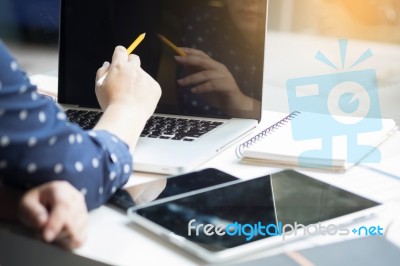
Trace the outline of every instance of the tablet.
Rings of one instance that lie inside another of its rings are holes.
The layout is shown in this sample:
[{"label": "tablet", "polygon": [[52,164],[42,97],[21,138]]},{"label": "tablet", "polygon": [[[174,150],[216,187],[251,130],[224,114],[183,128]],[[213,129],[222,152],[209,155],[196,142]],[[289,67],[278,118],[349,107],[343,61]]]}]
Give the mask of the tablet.
[{"label": "tablet", "polygon": [[238,180],[238,178],[214,168],[209,168],[198,171],[196,171],[181,175],[161,178],[153,181],[133,185],[117,190],[111,198],[110,203],[125,212],[131,207],[136,206],[166,198],[169,198],[176,195],[182,195],[186,193],[210,187],[231,181]]},{"label": "tablet", "polygon": [[221,262],[259,250],[277,246],[305,237],[317,234],[341,235],[353,234],[349,225],[356,220],[370,216],[378,211],[381,204],[294,171],[287,170],[281,172],[249,180],[234,180],[206,188],[168,197],[141,205],[129,208],[128,214],[134,222],[208,262]]}]

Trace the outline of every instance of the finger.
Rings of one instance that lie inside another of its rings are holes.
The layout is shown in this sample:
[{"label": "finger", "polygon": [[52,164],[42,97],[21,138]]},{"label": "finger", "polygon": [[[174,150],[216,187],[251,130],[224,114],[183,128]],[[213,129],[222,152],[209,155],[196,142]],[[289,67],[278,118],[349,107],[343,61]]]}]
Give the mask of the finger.
[{"label": "finger", "polygon": [[180,47],[180,49],[181,49],[188,55],[194,55],[210,58],[210,56],[204,52],[204,51],[192,48],[184,47]]},{"label": "finger", "polygon": [[22,199],[20,204],[21,214],[21,219],[23,223],[31,227],[39,229],[44,226],[48,219],[48,213],[46,208],[40,201],[40,196],[38,190],[33,190],[27,193]]},{"label": "finger", "polygon": [[[75,218],[69,219],[69,223],[66,223],[64,229],[62,233],[60,233],[60,239],[65,238],[69,240],[65,243],[68,243],[69,248],[75,248],[81,246],[84,242],[86,238],[87,232],[88,216],[86,210],[86,209],[81,208],[75,210],[74,214],[70,216]],[[79,202],[75,202],[75,204],[81,203]]]},{"label": "finger", "polygon": [[213,92],[218,91],[218,86],[217,86],[215,81],[213,80],[212,80],[199,85],[191,89],[191,93],[192,92],[196,94],[200,94]]},{"label": "finger", "polygon": [[208,57],[204,57],[196,55],[190,55],[186,56],[175,56],[175,59],[178,64],[181,64],[194,67],[200,67],[204,69],[213,69],[215,70],[220,69],[223,65],[216,61]]},{"label": "finger", "polygon": [[74,249],[75,247],[73,246],[71,238],[67,235],[66,235],[62,237],[58,237],[58,238],[54,240],[54,243],[66,249]]},{"label": "finger", "polygon": [[54,241],[56,243],[68,249],[74,249],[80,247],[85,241],[87,237],[87,233],[86,229],[88,223],[80,221],[78,226],[74,229],[68,228],[63,229]]},{"label": "finger", "polygon": [[105,61],[102,66],[103,67],[100,67],[97,71],[96,76],[96,80],[97,80],[102,77],[106,74],[109,68],[110,64],[108,61]]},{"label": "finger", "polygon": [[134,54],[130,54],[128,58],[128,62],[138,67],[142,66],[141,65],[141,62],[140,57]]},{"label": "finger", "polygon": [[70,238],[68,237],[64,238],[55,240],[55,243],[60,246],[64,248],[72,250],[73,249],[77,248],[81,246],[81,243],[75,242]]},{"label": "finger", "polygon": [[125,47],[121,46],[117,46],[114,51],[114,53],[112,59],[111,67],[116,65],[124,63],[128,61],[128,55]]},{"label": "finger", "polygon": [[207,71],[202,71],[188,76],[177,81],[179,85],[184,86],[193,85],[203,83],[210,80],[224,78],[223,74],[217,71],[213,70],[209,70]]},{"label": "finger", "polygon": [[48,221],[45,226],[43,230],[43,238],[48,242],[52,242],[57,236],[61,231],[66,222],[66,218],[65,215],[70,212],[59,204],[56,204],[52,210],[49,217]]},{"label": "finger", "polygon": [[84,198],[78,191],[72,198],[71,196],[69,202],[70,208],[68,209],[64,208],[64,221],[62,229],[54,240],[56,242],[60,245],[70,249],[76,248],[82,245],[86,238],[87,232],[88,216]]}]

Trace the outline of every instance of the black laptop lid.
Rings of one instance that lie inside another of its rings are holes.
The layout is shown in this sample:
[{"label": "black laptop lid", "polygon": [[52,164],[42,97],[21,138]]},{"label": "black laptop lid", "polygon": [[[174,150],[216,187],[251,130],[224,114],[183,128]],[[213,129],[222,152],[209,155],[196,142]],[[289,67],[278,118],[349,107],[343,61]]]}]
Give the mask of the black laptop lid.
[{"label": "black laptop lid", "polygon": [[[180,86],[176,80],[200,72],[216,73],[215,68],[228,69],[241,93],[258,101],[262,101],[264,50],[266,27],[266,0],[254,0],[250,1],[236,0],[223,1],[193,0],[101,0],[95,1],[61,0],[61,20],[59,74],[59,102],[87,107],[99,107],[94,91],[96,70],[106,61],[110,61],[115,45],[122,45],[127,47],[142,33],[147,33],[144,40],[133,52],[140,56],[143,69],[159,82],[162,89],[162,97],[156,111],[158,113],[227,118],[231,116],[261,120],[261,105],[255,104],[250,108],[238,105],[233,108],[233,112],[227,111],[224,105],[226,97],[221,97],[222,93],[218,92],[199,94],[192,93],[191,89],[199,84],[188,86]],[[179,47],[189,47],[205,53],[207,61],[218,67],[200,68],[202,67],[190,68],[177,64],[174,57],[176,53],[161,41],[157,34],[162,34]],[[223,75],[219,74],[222,78],[216,78],[211,84],[217,87],[232,87],[222,79]]]}]

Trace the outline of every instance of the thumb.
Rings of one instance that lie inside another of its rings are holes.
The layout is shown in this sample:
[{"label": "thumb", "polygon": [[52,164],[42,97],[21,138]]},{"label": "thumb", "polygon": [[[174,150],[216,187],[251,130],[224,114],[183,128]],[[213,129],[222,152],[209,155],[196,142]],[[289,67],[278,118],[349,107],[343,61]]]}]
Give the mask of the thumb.
[{"label": "thumb", "polygon": [[106,74],[110,66],[110,63],[107,61],[105,61],[102,66],[102,67],[99,68],[96,74],[96,81],[97,81]]},{"label": "thumb", "polygon": [[48,217],[48,212],[46,208],[40,201],[39,195],[35,195],[38,193],[28,193],[22,198],[20,205],[20,218],[22,222],[28,226],[39,229],[43,227],[47,221],[49,216]]}]

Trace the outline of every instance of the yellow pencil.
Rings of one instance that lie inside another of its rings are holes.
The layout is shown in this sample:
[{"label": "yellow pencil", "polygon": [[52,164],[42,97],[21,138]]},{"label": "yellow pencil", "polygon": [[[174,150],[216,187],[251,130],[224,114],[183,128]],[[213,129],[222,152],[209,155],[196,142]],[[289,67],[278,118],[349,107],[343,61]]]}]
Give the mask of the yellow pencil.
[{"label": "yellow pencil", "polygon": [[180,56],[187,56],[187,54],[181,49],[176,46],[170,41],[167,38],[160,34],[158,34],[159,38],[167,45],[177,54]]},{"label": "yellow pencil", "polygon": [[[135,48],[142,42],[145,37],[145,34],[147,33],[143,33],[137,37],[127,49],[127,53],[128,55],[132,53]],[[96,82],[97,86],[101,86],[103,84],[104,80],[106,77],[108,73],[108,71]]]},{"label": "yellow pencil", "polygon": [[145,37],[146,33],[141,33],[143,34],[139,35],[127,49],[127,51],[128,55],[132,53],[135,48],[142,42]]}]

